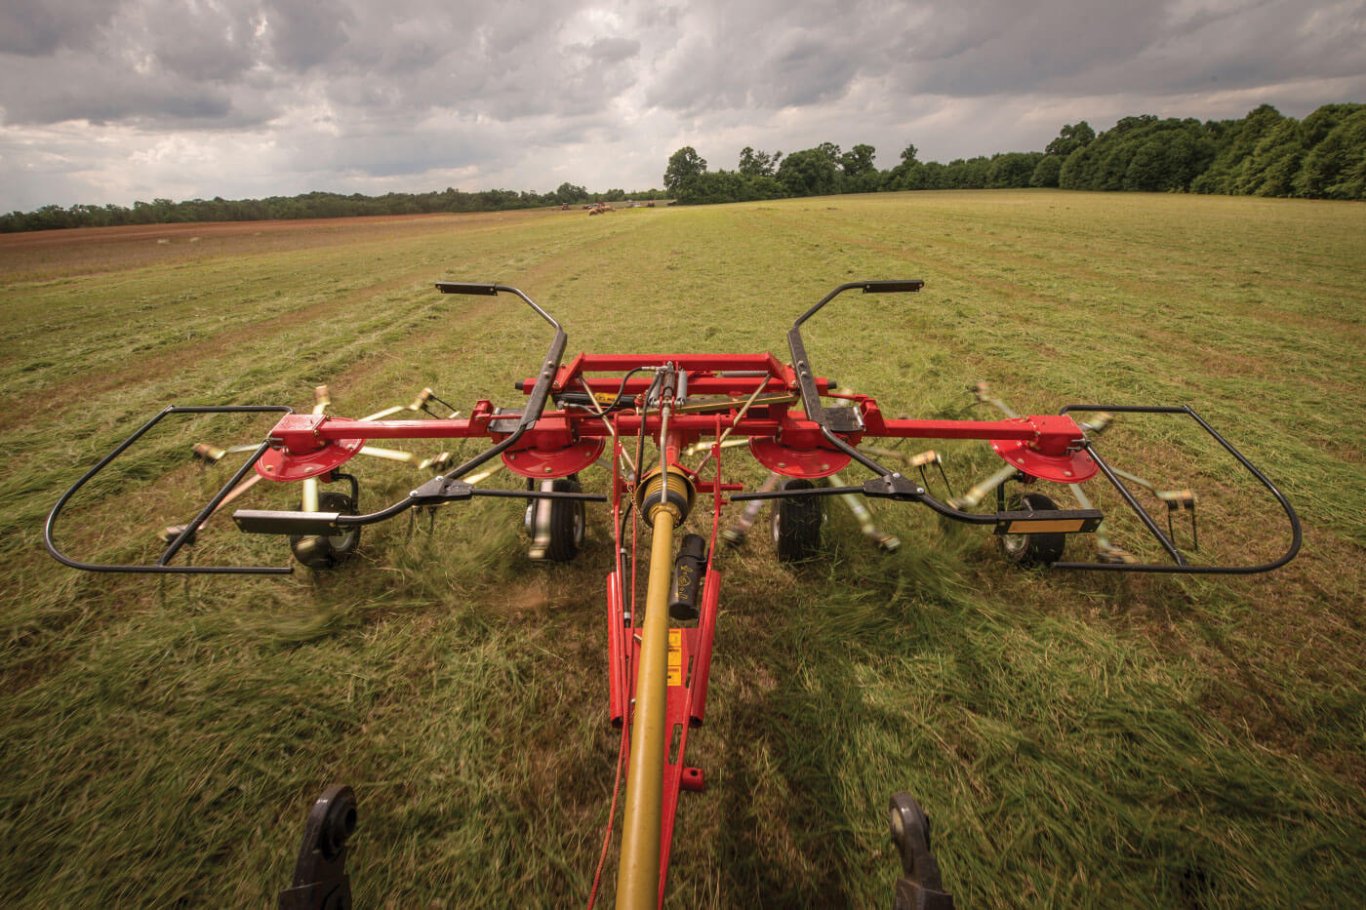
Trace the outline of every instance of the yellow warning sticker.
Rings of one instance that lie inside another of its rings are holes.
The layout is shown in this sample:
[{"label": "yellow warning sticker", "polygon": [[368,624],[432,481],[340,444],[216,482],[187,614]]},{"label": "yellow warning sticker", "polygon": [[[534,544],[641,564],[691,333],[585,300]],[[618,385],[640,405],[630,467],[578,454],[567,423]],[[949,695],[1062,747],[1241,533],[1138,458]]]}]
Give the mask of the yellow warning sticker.
[{"label": "yellow warning sticker", "polygon": [[1074,533],[1082,530],[1083,524],[1082,520],[1021,520],[1012,522],[1005,533],[1012,534]]},{"label": "yellow warning sticker", "polygon": [[682,686],[682,643],[683,629],[670,629],[667,662],[668,677],[667,686]]}]

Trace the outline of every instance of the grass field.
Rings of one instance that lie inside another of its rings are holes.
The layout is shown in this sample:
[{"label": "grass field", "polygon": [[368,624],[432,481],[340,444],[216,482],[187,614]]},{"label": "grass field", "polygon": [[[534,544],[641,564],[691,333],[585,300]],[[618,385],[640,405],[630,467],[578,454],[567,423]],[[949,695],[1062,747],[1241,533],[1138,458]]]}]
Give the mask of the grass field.
[{"label": "grass field", "polygon": [[[310,801],[332,780],[355,785],[362,813],[350,867],[358,907],[576,906],[587,897],[607,815],[619,737],[608,725],[602,580],[611,559],[606,516],[591,516],[588,550],[565,567],[529,563],[516,504],[484,500],[452,508],[410,535],[403,519],[367,532],[357,559],[335,573],[274,579],[171,579],[84,575],[61,568],[41,551],[41,520],[63,487],[165,403],[281,403],[306,408],[314,384],[331,384],[335,413],[356,416],[409,400],[425,385],[465,411],[480,397],[517,405],[511,382],[533,373],[548,339],[515,301],[440,297],[434,279],[496,280],[523,288],[561,319],[575,351],[775,351],[793,318],[839,281],[876,277],[924,277],[920,296],[843,299],[812,322],[807,339],[819,371],[877,397],[890,414],[958,415],[978,379],[1024,413],[1082,401],[1191,404],[1265,469],[1301,511],[1305,551],[1275,574],[1224,580],[1030,573],[1005,568],[988,533],[946,530],[923,508],[877,504],[878,520],[905,542],[898,554],[879,555],[835,508],[830,559],[795,571],[778,565],[761,538],[724,557],[726,577],[706,723],[689,741],[710,789],[681,800],[671,875],[671,907],[887,906],[898,869],[883,818],[889,793],[907,788],[931,811],[940,865],[961,906],[1351,907],[1366,896],[1366,731],[1363,605],[1366,576],[1366,207],[1357,204],[1041,191],[901,194],[585,215],[554,212],[0,236],[0,553],[0,903],[7,907],[269,906],[288,879]],[[247,439],[270,422],[186,421],[153,436],[83,497],[61,532],[67,550],[95,561],[143,560],[157,553],[156,529],[179,520],[227,474],[191,465],[189,442]],[[1134,420],[1107,434],[1101,448],[1129,469],[1200,490],[1202,552],[1236,560],[1271,555],[1285,546],[1274,505],[1239,482],[1212,446],[1163,422]],[[194,561],[286,563],[283,541],[239,536],[219,519],[203,532]],[[376,507],[413,487],[411,469],[365,465],[362,497]],[[956,447],[948,466],[962,480],[992,468],[992,453]],[[291,491],[270,489],[251,504],[290,508]]]}]

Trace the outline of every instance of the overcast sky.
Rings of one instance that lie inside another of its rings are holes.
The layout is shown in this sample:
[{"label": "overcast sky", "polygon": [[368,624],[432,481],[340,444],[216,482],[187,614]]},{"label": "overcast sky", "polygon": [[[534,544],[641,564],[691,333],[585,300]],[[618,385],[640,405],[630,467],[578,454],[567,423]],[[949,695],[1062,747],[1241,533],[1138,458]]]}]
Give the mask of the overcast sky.
[{"label": "overcast sky", "polygon": [[669,154],[691,144],[715,168],[734,168],[742,146],[788,152],[822,143],[873,144],[884,169],[912,142],[926,161],[1042,148],[1063,124],[1085,119],[1099,131],[1127,114],[1235,119],[1265,101],[1298,118],[1327,102],[1366,102],[1366,0],[908,0],[657,0],[0,0],[0,212],[79,202],[129,204],[136,199],[290,195],[313,190],[368,193],[489,188],[548,191],[567,181],[595,190],[659,187]]}]

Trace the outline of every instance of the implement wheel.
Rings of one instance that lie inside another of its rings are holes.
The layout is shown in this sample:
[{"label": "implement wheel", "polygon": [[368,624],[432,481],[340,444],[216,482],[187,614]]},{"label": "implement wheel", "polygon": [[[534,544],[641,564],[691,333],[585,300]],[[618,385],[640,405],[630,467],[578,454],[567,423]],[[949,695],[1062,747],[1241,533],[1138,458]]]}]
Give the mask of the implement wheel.
[{"label": "implement wheel", "polygon": [[[819,554],[821,542],[821,527],[824,517],[821,497],[812,496],[775,499],[772,520],[772,535],[778,560],[787,563],[807,561]],[[783,483],[783,490],[813,489],[816,485],[806,479],[789,479]]]},{"label": "implement wheel", "polygon": [[[290,535],[291,550],[296,560],[303,565],[316,570],[335,568],[354,554],[360,540],[360,526],[353,526],[329,535]],[[358,514],[356,504],[352,497],[342,493],[324,491],[318,494],[318,507],[320,512],[335,512],[346,515]]]},{"label": "implement wheel", "polygon": [[[586,511],[584,502],[580,500],[534,499],[528,505],[525,517],[526,530],[533,541],[530,554],[532,559],[559,562],[568,562],[577,556],[585,539]],[[581,492],[582,488],[575,474],[568,477],[540,483],[541,490],[559,492]],[[536,482],[528,480],[528,489],[532,489]]]},{"label": "implement wheel", "polygon": [[[1062,558],[1067,536],[1061,533],[1044,533],[1040,534],[1006,534],[998,538],[1000,549],[1007,561],[1021,567],[1049,566]],[[1032,492],[1013,497],[1009,507],[1011,511],[1045,511],[1056,510],[1057,506],[1051,498],[1041,493]]]}]

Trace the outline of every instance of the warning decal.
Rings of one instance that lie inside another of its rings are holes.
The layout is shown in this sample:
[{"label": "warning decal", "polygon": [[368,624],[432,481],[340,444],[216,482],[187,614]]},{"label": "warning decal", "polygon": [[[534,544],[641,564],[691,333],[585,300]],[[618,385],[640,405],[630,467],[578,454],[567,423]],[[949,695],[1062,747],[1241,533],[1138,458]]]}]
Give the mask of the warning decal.
[{"label": "warning decal", "polygon": [[667,660],[667,667],[668,673],[667,686],[682,686],[682,643],[683,629],[670,629]]}]

